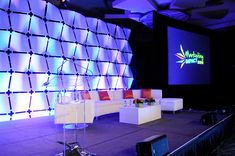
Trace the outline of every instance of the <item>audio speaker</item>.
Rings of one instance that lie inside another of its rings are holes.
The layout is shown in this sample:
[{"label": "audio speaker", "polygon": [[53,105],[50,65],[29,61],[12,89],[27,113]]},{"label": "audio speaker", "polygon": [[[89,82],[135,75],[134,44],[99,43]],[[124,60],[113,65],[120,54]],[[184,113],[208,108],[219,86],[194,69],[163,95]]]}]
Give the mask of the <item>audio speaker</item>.
[{"label": "audio speaker", "polygon": [[139,142],[136,144],[136,148],[137,156],[167,156],[165,155],[169,154],[169,147],[167,137],[164,133],[164,135],[155,135],[145,139],[143,141]]},{"label": "audio speaker", "polygon": [[213,125],[217,123],[217,116],[215,112],[211,112],[207,113],[201,116],[201,120],[200,120],[203,125]]}]

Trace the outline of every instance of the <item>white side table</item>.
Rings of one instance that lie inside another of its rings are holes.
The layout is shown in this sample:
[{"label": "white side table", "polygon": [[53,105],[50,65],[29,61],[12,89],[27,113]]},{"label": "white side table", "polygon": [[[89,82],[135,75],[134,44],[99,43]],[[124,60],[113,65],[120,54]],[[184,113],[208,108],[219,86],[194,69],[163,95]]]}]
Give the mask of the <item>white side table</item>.
[{"label": "white side table", "polygon": [[143,107],[137,108],[139,107],[132,106],[122,107],[120,110],[119,117],[119,121],[123,123],[137,124],[138,125],[152,121],[156,120],[161,118],[161,108],[159,104],[154,104],[156,105],[147,106],[149,105],[143,105]]}]

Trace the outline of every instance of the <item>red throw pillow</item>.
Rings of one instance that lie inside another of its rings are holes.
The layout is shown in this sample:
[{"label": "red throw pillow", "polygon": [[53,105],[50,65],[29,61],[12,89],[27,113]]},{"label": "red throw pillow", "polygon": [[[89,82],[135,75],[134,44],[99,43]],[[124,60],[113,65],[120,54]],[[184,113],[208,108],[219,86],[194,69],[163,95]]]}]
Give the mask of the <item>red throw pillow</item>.
[{"label": "red throw pillow", "polygon": [[99,96],[100,100],[110,100],[110,98],[107,91],[98,91]]},{"label": "red throw pillow", "polygon": [[82,99],[88,100],[91,99],[90,95],[88,91],[82,91],[81,94]]},{"label": "red throw pillow", "polygon": [[151,98],[152,97],[151,94],[151,89],[142,89],[141,92],[142,90],[141,94],[142,92],[141,97],[144,98]]},{"label": "red throw pillow", "polygon": [[130,99],[134,98],[133,95],[133,94],[132,90],[123,90],[123,98],[126,99]]}]

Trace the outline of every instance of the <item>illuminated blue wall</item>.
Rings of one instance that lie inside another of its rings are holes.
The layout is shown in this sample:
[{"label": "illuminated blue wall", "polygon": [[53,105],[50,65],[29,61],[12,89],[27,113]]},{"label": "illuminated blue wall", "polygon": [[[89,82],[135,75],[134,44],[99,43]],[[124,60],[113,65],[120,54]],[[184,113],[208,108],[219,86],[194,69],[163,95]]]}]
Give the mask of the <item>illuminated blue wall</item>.
[{"label": "illuminated blue wall", "polygon": [[4,0],[0,2],[0,35],[1,39],[0,44],[0,121],[22,119],[43,116],[53,115],[54,106],[57,93],[64,89],[68,93],[77,90],[89,89],[89,90],[130,88],[133,80],[133,76],[129,65],[132,58],[132,51],[128,42],[130,30],[111,23],[106,23],[99,19],[85,17],[77,12],[66,10],[61,10],[50,3],[38,0]]}]

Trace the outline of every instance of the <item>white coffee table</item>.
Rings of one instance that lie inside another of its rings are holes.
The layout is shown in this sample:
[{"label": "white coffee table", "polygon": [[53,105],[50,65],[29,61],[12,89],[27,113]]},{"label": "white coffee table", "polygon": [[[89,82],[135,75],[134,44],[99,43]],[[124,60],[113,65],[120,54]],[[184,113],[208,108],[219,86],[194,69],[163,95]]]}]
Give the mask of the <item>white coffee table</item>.
[{"label": "white coffee table", "polygon": [[119,122],[126,123],[135,124],[139,125],[145,123],[156,120],[161,118],[161,106],[158,104],[154,104],[156,105],[147,106],[149,105],[143,105],[143,107],[137,108],[139,107],[131,106],[123,107],[120,109],[119,118]]}]

